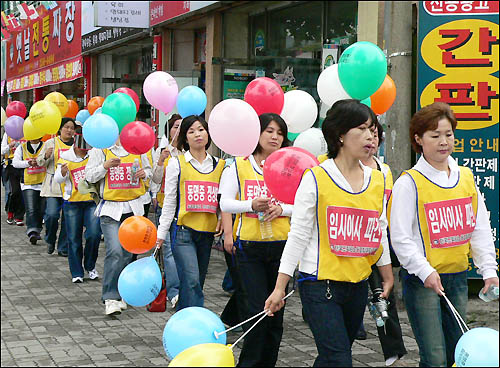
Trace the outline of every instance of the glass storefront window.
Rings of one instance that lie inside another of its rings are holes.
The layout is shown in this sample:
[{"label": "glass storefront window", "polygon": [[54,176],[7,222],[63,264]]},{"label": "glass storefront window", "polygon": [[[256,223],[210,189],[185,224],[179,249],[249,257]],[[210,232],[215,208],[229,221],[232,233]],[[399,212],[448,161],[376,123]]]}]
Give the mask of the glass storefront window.
[{"label": "glass storefront window", "polygon": [[341,44],[343,50],[344,49],[357,41],[357,24],[358,2],[348,1],[326,1],[327,11],[327,22],[325,36],[329,43]]}]

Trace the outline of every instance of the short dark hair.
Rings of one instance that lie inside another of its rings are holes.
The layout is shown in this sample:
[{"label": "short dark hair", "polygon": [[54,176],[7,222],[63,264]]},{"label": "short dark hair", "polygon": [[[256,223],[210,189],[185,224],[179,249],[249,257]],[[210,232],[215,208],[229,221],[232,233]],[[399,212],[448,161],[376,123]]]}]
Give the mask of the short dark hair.
[{"label": "short dark hair", "polygon": [[378,146],[380,146],[384,140],[384,131],[383,127],[377,119],[376,126],[378,138]]},{"label": "short dark hair", "polygon": [[378,121],[376,114],[366,105],[355,99],[338,100],[328,111],[322,126],[322,131],[328,147],[328,158],[335,158],[338,154],[342,145],[340,141],[340,136],[346,134],[349,130],[357,127],[367,121],[371,121],[371,126],[377,123]]},{"label": "short dark hair", "polygon": [[[166,133],[167,131],[168,128],[168,134],[167,132],[166,135],[169,134],[170,131],[174,125],[177,120],[182,119],[182,117],[178,114],[173,114],[168,120],[165,124],[164,129]],[[173,137],[169,137],[170,139]]]},{"label": "short dark hair", "polygon": [[204,128],[208,134],[208,141],[204,149],[208,149],[211,143],[210,132],[209,134],[208,124],[204,118],[198,115],[191,115],[184,118],[181,123],[177,143],[177,149],[182,150],[189,151],[189,145],[187,141],[187,133],[189,129],[195,122],[199,121]]},{"label": "short dark hair", "polygon": [[58,132],[60,135],[60,131],[65,124],[70,121],[73,123],[75,130],[77,125],[74,118],[64,117],[61,120],[61,122],[60,127]]},{"label": "short dark hair", "polygon": [[[281,131],[283,136],[283,140],[282,144],[280,148],[291,146],[291,142],[288,138],[288,128],[286,123],[283,118],[279,115],[274,113],[264,113],[259,116],[260,125],[261,129],[260,130],[261,134],[266,130],[269,124],[273,121],[277,123]],[[259,153],[262,148],[259,143],[252,154]]]},{"label": "short dark hair", "polygon": [[414,114],[410,122],[410,130],[409,128],[410,139],[412,147],[416,153],[422,153],[422,147],[415,141],[415,134],[421,138],[426,131],[434,130],[437,129],[438,123],[441,119],[446,118],[451,123],[453,132],[455,130],[457,125],[457,121],[453,112],[448,104],[441,102],[434,102],[434,103],[426,106]]}]

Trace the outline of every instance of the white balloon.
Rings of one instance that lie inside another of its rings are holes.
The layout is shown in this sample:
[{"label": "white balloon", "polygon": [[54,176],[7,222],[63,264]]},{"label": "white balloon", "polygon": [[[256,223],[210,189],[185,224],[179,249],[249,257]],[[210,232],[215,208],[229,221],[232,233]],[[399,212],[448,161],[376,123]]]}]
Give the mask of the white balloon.
[{"label": "white balloon", "polygon": [[308,129],[315,123],[318,113],[318,109],[317,104],[313,97],[307,92],[299,90],[293,90],[285,93],[284,98],[284,105],[281,114],[281,116],[287,124],[289,132],[294,133],[300,133]]},{"label": "white balloon", "polygon": [[327,153],[327,143],[320,128],[310,128],[299,135],[295,140],[293,146],[302,148],[308,151],[313,155],[318,156]]},{"label": "white balloon", "polygon": [[7,118],[6,113],[3,107],[1,107],[1,126],[3,126]]},{"label": "white balloon", "polygon": [[338,64],[333,64],[335,65],[330,66],[322,71],[318,78],[317,84],[317,88],[318,94],[322,102],[323,102],[330,107],[337,101],[345,99],[351,99],[351,98],[344,89],[339,79],[338,70]]}]

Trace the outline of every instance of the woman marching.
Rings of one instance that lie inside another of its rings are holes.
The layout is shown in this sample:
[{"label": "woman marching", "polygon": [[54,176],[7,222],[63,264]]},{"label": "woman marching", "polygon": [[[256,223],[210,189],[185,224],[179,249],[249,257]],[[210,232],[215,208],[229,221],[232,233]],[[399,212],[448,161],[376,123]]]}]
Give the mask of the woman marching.
[{"label": "woman marching", "polygon": [[214,237],[218,224],[216,212],[218,205],[217,196],[220,178],[224,167],[224,161],[210,155],[207,150],[211,143],[207,123],[202,116],[191,115],[183,119],[180,128],[177,147],[179,151],[184,149],[185,153],[169,160],[165,175],[165,182],[164,186],[165,194],[158,232],[157,247],[161,247],[170,232],[171,236],[171,246],[180,282],[177,310],[193,306],[203,307],[204,303],[203,287],[207,271]]},{"label": "woman marching", "polygon": [[41,196],[46,198],[45,222],[46,232],[45,241],[47,244],[47,253],[51,254],[55,251],[56,240],[58,240],[57,249],[59,256],[67,257],[68,253],[68,244],[64,214],[61,219],[59,236],[57,239],[57,232],[59,225],[59,221],[63,205],[63,200],[60,186],[54,179],[56,164],[60,157],[61,153],[70,149],[73,143],[73,138],[76,126],[74,119],[70,118],[62,118],[59,135],[48,140],[44,145],[37,159],[38,166],[45,166],[47,170],[47,174],[42,185]]},{"label": "woman marching", "polygon": [[312,331],[318,352],[314,366],[352,366],[352,356],[351,347],[362,320],[367,300],[367,279],[372,271],[371,266],[376,262],[383,279],[383,297],[387,297],[394,285],[386,232],[387,221],[385,216],[384,177],[381,172],[362,165],[360,161],[367,157],[373,144],[372,126],[378,121],[372,110],[357,100],[342,100],[335,103],[329,111],[321,129],[328,144],[328,160],[305,172],[296,194],[290,230],[282,257],[275,289],[266,301],[265,308],[272,314],[284,307],[285,288],[299,262],[300,284],[299,290],[305,317]]},{"label": "woman marching", "polygon": [[458,123],[448,104],[437,102],[423,108],[414,115],[410,123],[410,139],[414,150],[422,155],[415,166],[401,175],[395,183],[389,205],[391,239],[394,250],[402,266],[400,271],[403,287],[403,294],[408,316],[419,347],[420,366],[451,366],[454,362],[455,347],[461,335],[461,331],[445,300],[441,295],[445,294],[462,317],[466,317],[468,293],[467,276],[469,251],[484,280],[484,293],[493,285],[498,286],[496,255],[488,216],[483,197],[476,186],[472,172],[467,168],[459,166],[451,156],[454,146],[454,132]]},{"label": "woman marching", "polygon": [[[263,179],[263,163],[269,155],[279,149],[290,145],[286,123],[279,115],[269,113],[260,115],[261,133],[258,145],[253,154],[247,158],[237,157],[235,161],[224,173],[221,182],[221,211],[237,214],[234,225],[237,239],[237,246],[234,250],[231,233],[226,234],[224,247],[236,255],[237,268],[244,297],[240,298],[242,316],[245,320],[261,311],[268,295],[273,290],[278,274],[279,261],[287,238],[293,206],[276,202],[269,194]],[[273,317],[265,319],[246,335],[239,359],[238,366],[275,366],[283,331],[283,309]]]}]

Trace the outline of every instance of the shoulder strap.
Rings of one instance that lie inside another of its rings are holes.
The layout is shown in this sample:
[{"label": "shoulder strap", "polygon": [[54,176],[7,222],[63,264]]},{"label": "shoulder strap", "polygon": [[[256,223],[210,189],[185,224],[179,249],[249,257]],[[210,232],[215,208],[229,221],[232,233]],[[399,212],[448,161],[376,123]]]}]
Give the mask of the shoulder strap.
[{"label": "shoulder strap", "polygon": [[213,156],[212,155],[213,165],[213,169],[214,171],[217,165],[217,161],[215,157]]}]

